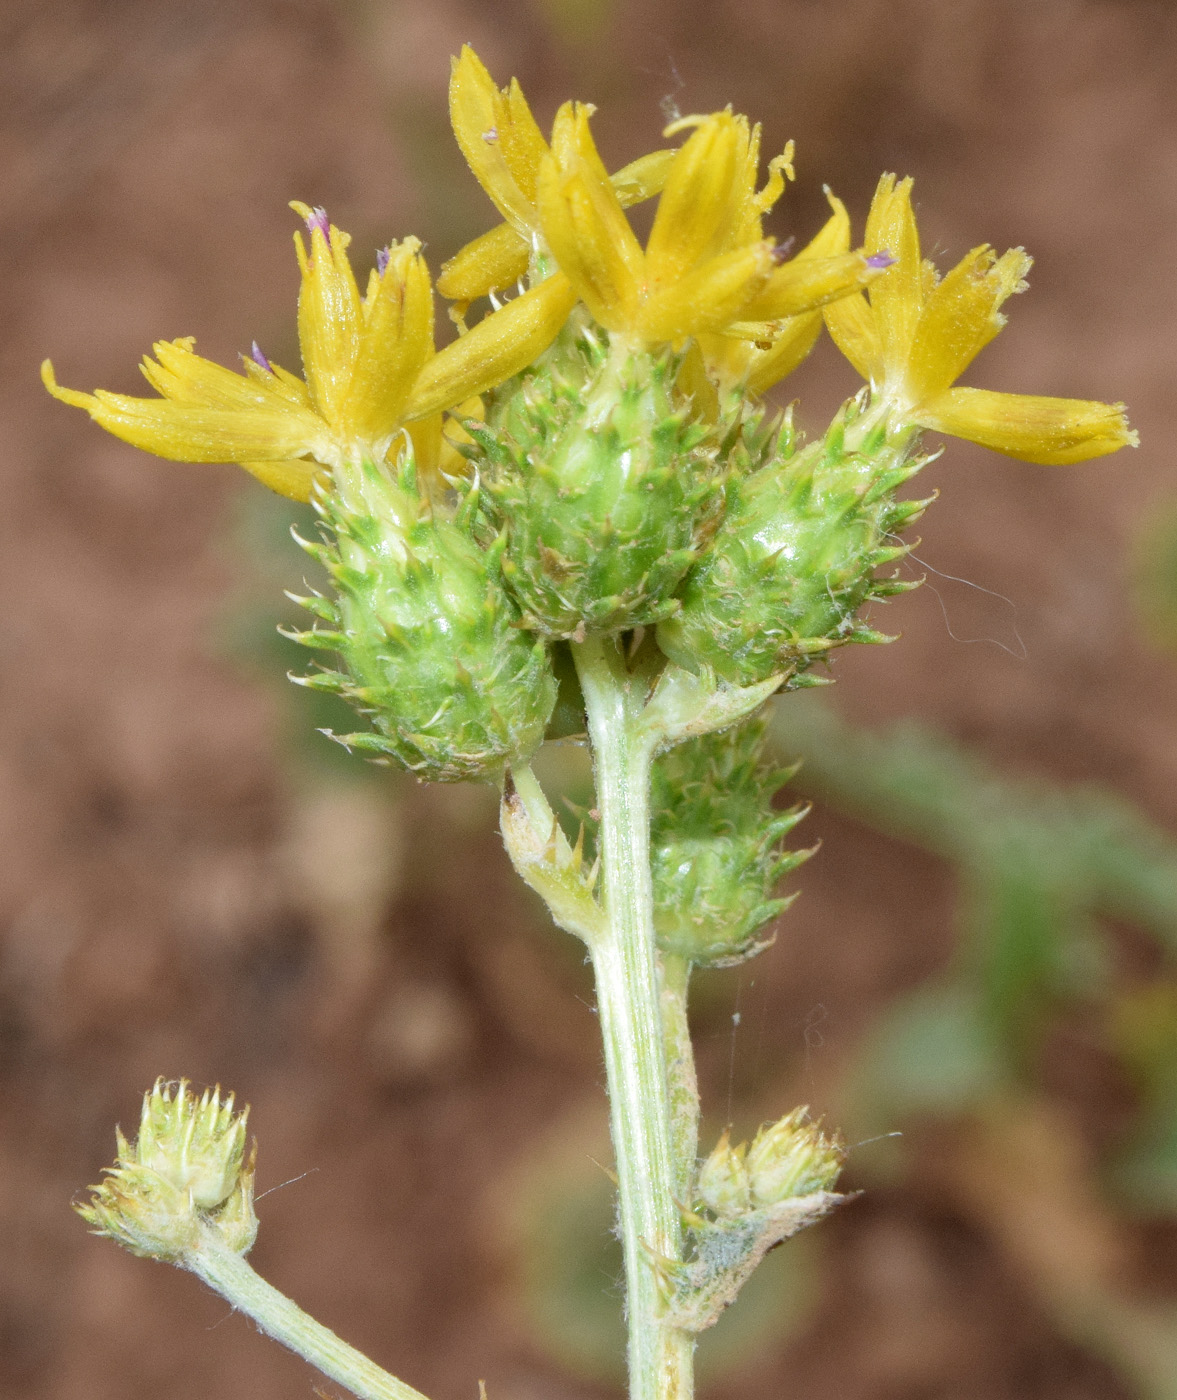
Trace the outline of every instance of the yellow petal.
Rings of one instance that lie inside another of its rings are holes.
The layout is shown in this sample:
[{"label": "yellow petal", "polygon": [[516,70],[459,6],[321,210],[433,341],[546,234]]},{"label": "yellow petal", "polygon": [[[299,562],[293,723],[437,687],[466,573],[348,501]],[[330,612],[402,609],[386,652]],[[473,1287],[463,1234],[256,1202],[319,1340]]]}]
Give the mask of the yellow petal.
[{"label": "yellow petal", "polygon": [[273,395],[288,405],[313,413],[308,388],[303,381],[277,364],[266,359],[263,365],[255,357],[261,355],[261,350],[254,344],[254,357],[244,359],[244,368],[247,376],[254,382],[262,386],[267,393]]},{"label": "yellow petal", "polygon": [[326,469],[316,462],[296,459],[280,461],[241,462],[239,465],[273,491],[295,501],[306,503],[310,501],[315,477],[319,475],[327,476]]},{"label": "yellow petal", "polygon": [[1128,427],[1124,405],[1062,398],[1023,395],[955,387],[920,407],[912,419],[927,428],[973,441],[1011,457],[1046,465],[1068,465],[1111,453],[1125,446],[1138,446],[1138,434]]},{"label": "yellow petal", "polygon": [[292,458],[323,445],[307,437],[307,417],[280,410],[233,410],[158,399],[141,399],[101,390],[92,395],[57,386],[50,361],[42,364],[42,379],[50,393],[63,402],[85,409],[94,421],[120,439],[169,460],[196,462],[232,462]]},{"label": "yellow petal", "polygon": [[[436,284],[437,290],[450,301],[467,304],[494,291],[512,286],[526,275],[530,250],[528,242],[511,224],[505,222],[468,243],[450,260],[444,264]],[[676,152],[662,149],[635,160],[609,178],[621,206],[627,207],[650,198],[662,189]]]},{"label": "yellow petal", "polygon": [[298,329],[306,380],[314,406],[332,427],[341,427],[341,414],[353,373],[360,337],[361,307],[360,294],[346,251],[351,237],[327,222],[324,212],[296,202],[291,205],[307,222],[311,243],[309,255],[299,234],[294,235],[302,279],[298,303]]},{"label": "yellow petal", "polygon": [[699,331],[722,331],[742,315],[745,307],[766,283],[775,265],[772,246],[767,242],[760,242],[711,259],[644,301],[633,324],[634,331],[647,341],[676,343]]},{"label": "yellow petal", "polygon": [[531,120],[520,92],[513,106],[500,93],[488,71],[469,46],[464,46],[459,57],[453,61],[449,93],[451,124],[459,146],[476,178],[504,217],[521,232],[528,233],[534,229],[535,217],[533,198],[536,171],[528,171],[546,151],[546,146]]},{"label": "yellow petal", "polygon": [[789,319],[768,349],[752,356],[746,379],[747,390],[754,394],[762,394],[797,368],[811,352],[820,334],[822,326],[822,315],[818,310]]},{"label": "yellow petal", "polygon": [[443,440],[442,433],[444,414],[439,411],[412,423],[406,429],[412,444],[415,466],[420,477],[430,485],[444,488],[444,483],[440,480],[439,469]]},{"label": "yellow petal", "polygon": [[748,121],[729,112],[718,112],[703,120],[678,152],[661,195],[647,246],[647,274],[652,286],[668,286],[698,264],[724,250],[735,226],[743,225],[746,204],[751,194],[746,181],[746,161],[749,145]]},{"label": "yellow petal", "polygon": [[1008,296],[1025,288],[1024,276],[1031,262],[1022,249],[1009,250],[1000,260],[987,244],[973,249],[942,279],[928,297],[918,323],[906,377],[907,390],[915,404],[947,390],[1006,322],[998,309]]},{"label": "yellow petal", "polygon": [[652,152],[631,162],[610,176],[610,182],[621,206],[626,208],[645,201],[663,190],[678,153],[674,148]]},{"label": "yellow petal", "polygon": [[529,245],[510,223],[503,223],[465,245],[455,256],[443,265],[437,281],[437,290],[446,298],[457,302],[468,303],[497,290],[511,286],[526,274],[529,258]]},{"label": "yellow petal", "polygon": [[884,377],[883,350],[876,317],[864,294],[854,293],[826,305],[822,313],[828,330],[837,347],[866,381],[876,387],[882,384]]},{"label": "yellow petal", "polygon": [[875,315],[885,365],[890,375],[901,375],[910,352],[922,302],[923,278],[918,232],[910,200],[911,178],[896,182],[895,175],[885,174],[880,179],[867,220],[864,251],[869,255],[887,251],[896,261],[890,272],[871,289],[870,302]]},{"label": "yellow petal", "polygon": [[798,259],[821,258],[833,257],[850,251],[850,221],[844,204],[826,186],[825,194],[833,212],[828,220],[810,242],[796,255]]},{"label": "yellow petal", "polygon": [[387,262],[364,305],[364,324],[354,372],[346,403],[346,419],[350,433],[373,441],[391,435],[400,424],[405,406],[420,371],[433,352],[433,302],[430,278],[416,238],[410,238],[390,248]]},{"label": "yellow petal", "polygon": [[690,400],[696,416],[712,424],[717,420],[719,412],[719,399],[716,386],[716,379],[726,385],[737,382],[743,377],[742,359],[731,374],[726,373],[728,352],[732,347],[739,354],[746,351],[746,347],[741,343],[722,336],[702,333],[689,346],[684,356],[675,382],[677,391]]},{"label": "yellow petal", "polygon": [[428,361],[419,377],[406,412],[414,420],[450,407],[500,384],[533,363],[559,333],[577,298],[568,278],[558,273],[486,317]]},{"label": "yellow petal", "polygon": [[762,289],[745,309],[743,318],[749,321],[771,321],[792,317],[817,308],[860,289],[882,274],[884,269],[871,263],[863,253],[857,251],[826,258],[797,257],[776,268]]},{"label": "yellow petal", "polygon": [[275,407],[272,397],[261,384],[194,353],[195,338],[187,337],[171,341],[157,342],[153,347],[155,360],[145,356],[140,369],[149,383],[160,395],[176,402],[204,404],[209,407],[240,409]]},{"label": "yellow petal", "polygon": [[534,202],[535,189],[540,163],[548,151],[548,145],[535,121],[517,80],[513,78],[499,103],[499,140],[505,157],[519,187],[530,202]]},{"label": "yellow petal", "polygon": [[567,275],[594,317],[609,329],[624,330],[633,323],[644,274],[644,257],[601,163],[587,125],[591,109],[577,104],[566,104],[559,110],[553,130],[552,154],[542,163],[537,195],[545,240],[562,271]]}]

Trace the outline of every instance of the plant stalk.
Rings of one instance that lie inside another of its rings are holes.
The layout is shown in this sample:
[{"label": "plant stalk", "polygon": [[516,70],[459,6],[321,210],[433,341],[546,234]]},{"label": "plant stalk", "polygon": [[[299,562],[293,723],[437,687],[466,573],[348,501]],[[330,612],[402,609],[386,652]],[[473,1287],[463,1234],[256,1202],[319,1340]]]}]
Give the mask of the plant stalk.
[{"label": "plant stalk", "polygon": [[675,1196],[677,1157],[663,1023],[662,986],[655,943],[649,845],[649,782],[654,743],[638,722],[647,699],[648,677],[630,674],[616,640],[592,638],[573,647],[585,703],[594,758],[596,799],[600,815],[599,851],[606,929],[591,947],[609,1093],[626,1283],[630,1400],[691,1400],[694,1336],[664,1322],[660,1269],[682,1261],[683,1231]]},{"label": "plant stalk", "polygon": [[671,1139],[674,1158],[674,1193],[677,1201],[685,1204],[689,1200],[697,1162],[700,1105],[695,1064],[687,1011],[687,995],[691,966],[687,959],[671,954],[661,954],[660,960],[663,1036],[666,1049],[671,1122]]},{"label": "plant stalk", "polygon": [[211,1231],[203,1230],[200,1245],[185,1255],[182,1264],[237,1309],[251,1318],[262,1331],[296,1353],[328,1377],[349,1390],[361,1400],[426,1400],[422,1393],[382,1369],[310,1316],[257,1273],[244,1257],[226,1248]]}]

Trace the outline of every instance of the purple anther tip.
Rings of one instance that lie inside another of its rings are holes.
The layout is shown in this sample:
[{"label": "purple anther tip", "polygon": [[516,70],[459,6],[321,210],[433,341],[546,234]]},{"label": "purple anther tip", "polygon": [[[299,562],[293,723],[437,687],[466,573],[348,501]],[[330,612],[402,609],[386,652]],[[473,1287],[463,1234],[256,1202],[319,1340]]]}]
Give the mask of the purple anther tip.
[{"label": "purple anther tip", "polygon": [[775,245],[772,249],[771,255],[774,263],[781,264],[788,260],[796,241],[795,237],[791,236],[782,242]]},{"label": "purple anther tip", "polygon": [[390,248],[385,247],[377,250],[376,255],[376,263],[378,274],[382,276],[386,270],[390,261],[391,253]]},{"label": "purple anther tip", "polygon": [[251,357],[256,364],[268,373],[273,374],[273,366],[258,344],[255,339],[251,346]]},{"label": "purple anther tip", "polygon": [[482,133],[482,139],[488,144],[494,144],[498,141],[499,135],[497,127],[492,127]]},{"label": "purple anther tip", "polygon": [[889,251],[883,250],[879,252],[868,256],[866,260],[867,266],[875,270],[884,270],[894,265],[898,261]]},{"label": "purple anther tip", "polygon": [[326,210],[320,207],[315,207],[306,221],[307,228],[312,235],[317,229],[321,234],[330,246],[330,223]]}]

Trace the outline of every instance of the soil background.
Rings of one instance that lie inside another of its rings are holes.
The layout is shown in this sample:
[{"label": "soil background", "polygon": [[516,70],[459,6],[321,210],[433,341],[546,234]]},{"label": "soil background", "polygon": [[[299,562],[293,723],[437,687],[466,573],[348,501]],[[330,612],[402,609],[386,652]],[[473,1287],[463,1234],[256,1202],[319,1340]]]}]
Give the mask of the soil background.
[{"label": "soil background", "polygon": [[[229,364],[253,339],[296,368],[291,198],[325,205],[361,251],[414,231],[437,266],[492,215],[446,133],[448,57],[469,40],[501,81],[517,74],[543,125],[569,94],[598,104],[597,139],[613,168],[654,146],[666,112],[733,106],[764,122],[766,153],[798,140],[798,173],[772,229],[805,240],[822,219],[827,181],[861,221],[880,170],[913,174],[925,244],[944,266],[982,240],[1033,252],[1032,287],[967,381],[986,387],[1129,401],[1142,449],[1068,471],[1028,467],[955,442],[927,477],[944,494],[925,520],[920,558],[944,575],[887,614],[903,643],[838,659],[838,708],[863,724],[914,715],[969,743],[1006,771],[1112,784],[1170,830],[1177,827],[1176,665],[1148,648],[1131,609],[1129,577],[1138,532],[1174,493],[1173,392],[1177,327],[1177,23],[1172,5],[1133,0],[356,0],[5,0],[0,9],[0,432],[3,672],[0,754],[0,1391],[11,1400],[184,1400],[311,1395],[320,1381],[184,1276],[89,1237],[68,1204],[112,1157],[114,1124],[133,1125],[140,1095],[159,1074],[227,1085],[252,1105],[263,1191],[298,1178],[262,1199],[258,1268],[312,1312],[434,1398],[472,1396],[484,1376],[493,1400],[589,1399],[614,1392],[546,1347],[520,1291],[529,1264],[509,1242],[530,1169],[555,1137],[601,1132],[605,1106],[586,971],[511,876],[495,831],[493,794],[349,776],[293,730],[274,667],[244,660],[233,622],[271,567],[272,537],[249,533],[259,487],[234,469],[164,464],[121,445],[43,394],[36,367],[50,353],[63,384],[141,392],[135,362],[155,339],[195,334],[202,353]],[[878,1400],[1114,1397],[1133,1393],[1109,1365],[1062,1332],[1001,1240],[931,1184],[908,1180],[876,1189],[825,1229],[815,1306],[802,1325],[757,1344],[708,1394]],[[929,858],[821,810],[810,821],[824,842],[774,948],[750,973],[717,974],[700,1007],[701,1065],[714,1124],[776,1114],[800,1099],[833,1111],[843,1070],[879,1009],[951,956],[955,894],[950,871]],[[813,426],[856,384],[827,344],[788,386]],[[1172,1287],[1171,1261],[1148,1286]]]}]

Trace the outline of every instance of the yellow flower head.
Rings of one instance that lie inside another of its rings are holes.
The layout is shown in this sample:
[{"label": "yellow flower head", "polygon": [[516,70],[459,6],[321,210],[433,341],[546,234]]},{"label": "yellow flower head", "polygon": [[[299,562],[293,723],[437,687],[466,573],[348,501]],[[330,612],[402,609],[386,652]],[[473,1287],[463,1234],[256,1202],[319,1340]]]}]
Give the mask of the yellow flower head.
[{"label": "yellow flower head", "polygon": [[[813,308],[756,324],[750,321],[734,324],[723,334],[701,333],[696,337],[708,375],[723,389],[737,388],[759,395],[793,371],[808,356],[821,332],[824,292],[830,292],[835,298],[857,288],[868,277],[885,270],[890,265],[886,256],[879,253],[873,260],[850,252],[850,222],[844,204],[826,189],[833,213],[818,233],[793,259],[774,273],[781,293],[786,291],[800,302],[817,292],[818,298]],[[767,302],[767,293],[758,298]]]},{"label": "yellow flower head", "polygon": [[953,387],[957,378],[1006,323],[1000,308],[1010,295],[1023,291],[1031,260],[1020,247],[999,256],[986,244],[973,249],[941,280],[932,264],[923,260],[910,196],[912,181],[887,174],[879,182],[867,222],[865,250],[869,255],[886,248],[896,260],[888,275],[870,288],[869,296],[859,292],[827,305],[824,315],[834,341],[871,387],[891,404],[897,418],[916,425],[969,439],[1015,458],[1043,464],[1064,465],[1103,455],[1138,442],[1137,434],[1128,428],[1123,405]]},{"label": "yellow flower head", "polygon": [[[506,221],[465,246],[443,267],[437,286],[442,295],[463,305],[491,292],[514,285],[527,272],[531,251],[542,243],[540,219],[535,201],[540,165],[550,150],[515,79],[501,91],[473,50],[467,45],[453,62],[450,86],[450,115],[455,136],[469,167]],[[662,189],[675,152],[661,149],[635,161],[609,178],[620,203],[626,207],[649,198]]]},{"label": "yellow flower head", "polygon": [[699,335],[731,334],[755,341],[771,341],[788,320],[864,285],[886,267],[887,259],[870,260],[860,252],[785,261],[781,250],[761,235],[761,217],[777,200],[791,169],[792,146],[770,163],[768,184],[756,191],[760,130],[730,111],[682,119],[667,131],[695,128],[670,167],[646,248],[641,248],[605,173],[589,129],[590,107],[569,103],[557,114],[551,152],[541,164],[537,196],[545,242],[595,319],[608,329],[638,342],[679,344]]},{"label": "yellow flower head", "polygon": [[[96,422],[125,441],[173,461],[238,462],[275,491],[297,500],[309,501],[316,473],[351,462],[384,460],[405,424],[430,418],[491,388],[530,364],[554,338],[575,300],[567,284],[554,278],[504,306],[440,352],[434,352],[432,290],[418,240],[410,238],[379,253],[362,297],[347,255],[349,236],[328,222],[324,211],[294,204],[308,225],[309,249],[298,234],[295,241],[302,279],[297,312],[304,380],[272,363],[255,345],[240,375],[196,354],[192,337],[156,344],[141,370],[160,398],[142,399],[98,389],[93,395],[58,387],[49,360],[42,367],[42,379],[55,397],[86,410]],[[421,441],[441,441],[439,417],[437,434],[420,433]]]}]

